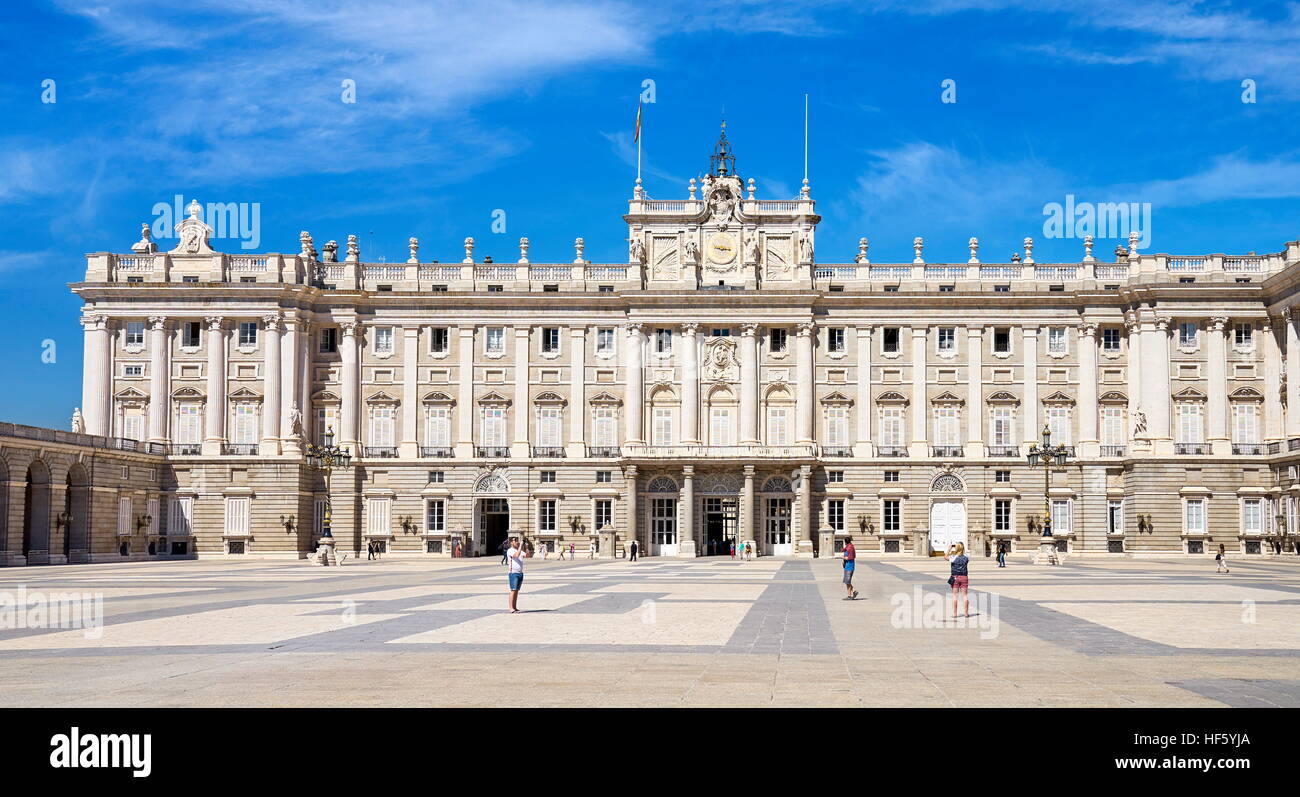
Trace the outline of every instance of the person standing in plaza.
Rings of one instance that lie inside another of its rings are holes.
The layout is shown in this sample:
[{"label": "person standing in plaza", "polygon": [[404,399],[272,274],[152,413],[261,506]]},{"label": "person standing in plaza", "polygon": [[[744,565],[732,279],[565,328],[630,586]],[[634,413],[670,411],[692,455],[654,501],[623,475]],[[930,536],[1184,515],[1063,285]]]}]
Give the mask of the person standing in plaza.
[{"label": "person standing in plaza", "polygon": [[558,560],[563,561],[565,558],[566,546],[561,542],[560,542],[557,548],[558,552]]},{"label": "person standing in plaza", "polygon": [[948,555],[945,557],[950,564],[950,577],[949,582],[952,588],[953,602],[953,618],[957,618],[957,602],[959,592],[963,600],[963,612],[969,618],[968,577],[968,566],[969,560],[965,553],[964,544],[959,542],[949,548]]},{"label": "person standing in plaza", "polygon": [[502,557],[501,564],[508,564],[508,552],[511,546],[510,539],[505,539],[500,546],[500,550]]},{"label": "person standing in plaza", "polygon": [[857,598],[858,592],[853,588],[852,580],[855,572],[856,560],[856,550],[852,542],[852,537],[847,537],[841,558],[843,561],[843,582],[846,587],[847,595],[844,600],[853,600]]},{"label": "person standing in plaza", "polygon": [[519,539],[513,537],[509,542],[505,553],[508,564],[509,613],[519,613],[517,606],[518,594],[523,581],[523,557]]},{"label": "person standing in plaza", "polygon": [[1218,552],[1215,557],[1217,565],[1217,569],[1216,572],[1226,573],[1230,572],[1227,565],[1226,552],[1225,544],[1220,543]]},{"label": "person standing in plaza", "polygon": [[734,560],[736,551],[736,542],[733,540],[730,544],[729,550],[730,554],[730,558]]},{"label": "person standing in plaza", "polygon": [[1008,543],[1004,540],[999,540],[997,550],[997,557],[998,567],[1005,567],[1005,558],[1007,553]]},{"label": "person standing in plaza", "polygon": [[629,548],[630,556],[629,561],[636,561],[638,553],[638,545],[637,540],[633,539],[630,544]]},{"label": "person standing in plaza", "polygon": [[596,555],[597,551],[597,546],[596,542],[593,538],[589,543],[589,559],[594,559]]},{"label": "person standing in plaza", "polygon": [[571,561],[576,559],[576,544],[571,542],[569,546],[569,557]]},{"label": "person standing in plaza", "polygon": [[537,546],[537,551],[543,561],[545,561],[549,552],[549,550],[546,541],[540,541]]}]

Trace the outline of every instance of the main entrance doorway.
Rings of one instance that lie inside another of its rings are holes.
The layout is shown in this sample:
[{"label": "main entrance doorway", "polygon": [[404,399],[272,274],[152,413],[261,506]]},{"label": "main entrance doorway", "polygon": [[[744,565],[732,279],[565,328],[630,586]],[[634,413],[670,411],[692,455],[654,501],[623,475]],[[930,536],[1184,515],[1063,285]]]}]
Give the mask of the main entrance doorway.
[{"label": "main entrance doorway", "polygon": [[501,544],[507,539],[510,525],[509,502],[504,498],[481,498],[479,503],[478,524],[478,536],[481,546],[478,555],[499,556],[501,551]]},{"label": "main entrance doorway", "polygon": [[966,514],[964,501],[958,500],[935,500],[932,504],[930,515],[930,531],[931,549],[935,552],[946,552],[951,545],[959,542],[968,548]]},{"label": "main entrance doorway", "polygon": [[730,551],[730,545],[735,541],[738,527],[738,500],[733,497],[706,497],[704,503],[704,548],[703,555],[727,555]]},{"label": "main entrance doorway", "polygon": [[655,556],[675,556],[678,552],[677,521],[677,500],[670,498],[653,498],[651,505],[651,524],[650,555]]},{"label": "main entrance doorway", "polygon": [[791,498],[767,498],[765,504],[764,537],[763,554],[769,556],[792,556],[791,531]]}]

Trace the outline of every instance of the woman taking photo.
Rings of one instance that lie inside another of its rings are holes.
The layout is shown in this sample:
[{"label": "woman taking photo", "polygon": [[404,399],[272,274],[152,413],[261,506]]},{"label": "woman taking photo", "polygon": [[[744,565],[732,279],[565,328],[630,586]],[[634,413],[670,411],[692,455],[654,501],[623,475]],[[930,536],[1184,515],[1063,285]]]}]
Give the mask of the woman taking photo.
[{"label": "woman taking photo", "polygon": [[950,576],[949,583],[952,588],[953,601],[952,606],[953,617],[957,618],[957,606],[958,594],[960,593],[963,604],[963,613],[969,618],[968,577],[968,566],[969,560],[965,553],[963,544],[959,542],[950,547],[946,558],[950,565]]}]

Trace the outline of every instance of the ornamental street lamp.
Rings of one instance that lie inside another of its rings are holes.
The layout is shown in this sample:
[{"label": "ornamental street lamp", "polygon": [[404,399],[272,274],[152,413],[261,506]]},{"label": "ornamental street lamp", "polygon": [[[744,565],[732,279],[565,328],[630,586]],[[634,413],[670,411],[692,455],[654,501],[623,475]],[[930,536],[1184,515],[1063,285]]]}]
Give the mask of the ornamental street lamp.
[{"label": "ornamental street lamp", "polygon": [[1042,445],[1032,444],[1027,456],[1029,467],[1042,467],[1044,474],[1044,493],[1045,509],[1042,536],[1040,547],[1039,562],[1056,562],[1056,548],[1052,530],[1050,490],[1050,474],[1053,466],[1064,466],[1069,456],[1069,448],[1064,445],[1052,446],[1050,427],[1044,426],[1042,433]]},{"label": "ornamental street lamp", "polygon": [[321,537],[321,542],[332,546],[334,542],[331,527],[332,505],[330,495],[331,474],[334,469],[346,469],[350,467],[352,454],[347,449],[334,445],[334,434],[332,428],[327,428],[323,438],[323,445],[309,444],[307,448],[307,464],[309,468],[323,471],[325,475],[326,494]]}]

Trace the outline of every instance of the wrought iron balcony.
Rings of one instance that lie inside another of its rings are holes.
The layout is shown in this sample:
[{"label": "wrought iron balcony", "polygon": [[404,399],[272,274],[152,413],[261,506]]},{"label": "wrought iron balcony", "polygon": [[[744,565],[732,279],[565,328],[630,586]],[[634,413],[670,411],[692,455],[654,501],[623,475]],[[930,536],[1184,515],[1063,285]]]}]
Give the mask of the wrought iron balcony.
[{"label": "wrought iron balcony", "polygon": [[531,455],[536,458],[563,458],[567,455],[564,447],[553,447],[533,446],[531,449]]},{"label": "wrought iron balcony", "polygon": [[437,447],[421,446],[419,450],[422,458],[449,458],[453,457],[453,449],[449,447]]},{"label": "wrought iron balcony", "polygon": [[1100,450],[1101,456],[1106,457],[1122,457],[1126,456],[1126,446],[1120,445],[1101,445]]},{"label": "wrought iron balcony", "polygon": [[1280,453],[1281,449],[1281,443],[1276,441],[1267,443],[1267,454],[1275,454]]},{"label": "wrought iron balcony", "polygon": [[1288,450],[1291,451],[1300,450],[1300,438],[1289,438],[1287,442],[1288,444]]},{"label": "wrought iron balcony", "polygon": [[825,457],[851,457],[853,453],[852,447],[838,446],[824,446],[822,449],[822,455]]},{"label": "wrought iron balcony", "polygon": [[993,457],[1017,457],[1021,454],[1018,446],[990,446],[988,449],[988,456]]},{"label": "wrought iron balcony", "polygon": [[740,445],[718,446],[694,445],[655,445],[629,444],[623,448],[627,457],[666,459],[673,458],[756,459],[772,460],[787,459],[811,459],[816,456],[815,446],[807,444],[781,445],[776,446],[760,445]]},{"label": "wrought iron balcony", "polygon": [[907,457],[908,453],[907,448],[902,446],[881,446],[877,448],[877,454],[882,457]]},{"label": "wrought iron balcony", "polygon": [[221,451],[223,455],[253,456],[259,454],[259,444],[241,444],[223,443],[221,447]]},{"label": "wrought iron balcony", "polygon": [[390,446],[365,446],[362,450],[362,456],[366,458],[396,458],[398,455],[398,448]]},{"label": "wrought iron balcony", "polygon": [[475,446],[475,452],[477,457],[488,458],[503,458],[510,456],[510,448],[497,446]]},{"label": "wrought iron balcony", "polygon": [[619,446],[586,446],[586,455],[591,458],[617,458],[621,456],[621,450]]},{"label": "wrought iron balcony", "polygon": [[934,457],[964,457],[964,449],[960,446],[932,446],[930,450],[930,455]]},{"label": "wrought iron balcony", "polygon": [[1201,443],[1175,443],[1175,453],[1181,455],[1203,455],[1208,453],[1208,445]]},{"label": "wrought iron balcony", "polygon": [[1235,455],[1261,455],[1265,453],[1263,444],[1251,443],[1232,443],[1232,453]]},{"label": "wrought iron balcony", "polygon": [[171,455],[181,455],[185,456],[200,455],[202,447],[201,443],[172,443],[167,448],[167,453]]}]

